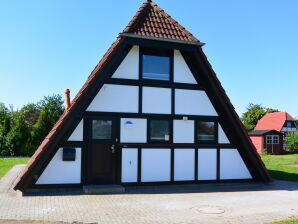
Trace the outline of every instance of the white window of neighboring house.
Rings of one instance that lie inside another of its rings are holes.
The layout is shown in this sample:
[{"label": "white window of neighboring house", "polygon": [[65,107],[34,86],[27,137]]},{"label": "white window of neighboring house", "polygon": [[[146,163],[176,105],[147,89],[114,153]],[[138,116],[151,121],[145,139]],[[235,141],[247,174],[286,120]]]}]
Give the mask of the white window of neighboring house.
[{"label": "white window of neighboring house", "polygon": [[266,144],[279,144],[279,136],[277,135],[267,135],[266,138]]},{"label": "white window of neighboring house", "polygon": [[266,138],[266,144],[272,144],[272,136],[271,135],[267,135]]},{"label": "white window of neighboring house", "polygon": [[279,136],[278,135],[274,135],[273,138],[273,144],[279,144]]}]

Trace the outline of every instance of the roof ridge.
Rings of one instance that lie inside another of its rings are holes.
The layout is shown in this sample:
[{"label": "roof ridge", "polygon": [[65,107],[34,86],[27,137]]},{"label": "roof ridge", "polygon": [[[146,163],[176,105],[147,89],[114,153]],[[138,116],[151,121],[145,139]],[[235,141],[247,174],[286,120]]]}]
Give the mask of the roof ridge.
[{"label": "roof ridge", "polygon": [[140,37],[141,36],[154,39],[155,38],[162,38],[166,40],[174,40],[185,41],[195,43],[200,43],[200,41],[189,32],[185,27],[181,25],[173,18],[161,8],[154,2],[150,1],[144,2],[123,31],[122,34],[128,34]]}]

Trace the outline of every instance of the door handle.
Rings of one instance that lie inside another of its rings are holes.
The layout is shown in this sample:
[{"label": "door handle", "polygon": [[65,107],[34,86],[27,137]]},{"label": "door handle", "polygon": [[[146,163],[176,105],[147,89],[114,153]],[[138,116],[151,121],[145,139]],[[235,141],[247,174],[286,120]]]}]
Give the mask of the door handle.
[{"label": "door handle", "polygon": [[114,143],[111,147],[112,153],[115,153],[116,149],[115,151],[115,146]]}]

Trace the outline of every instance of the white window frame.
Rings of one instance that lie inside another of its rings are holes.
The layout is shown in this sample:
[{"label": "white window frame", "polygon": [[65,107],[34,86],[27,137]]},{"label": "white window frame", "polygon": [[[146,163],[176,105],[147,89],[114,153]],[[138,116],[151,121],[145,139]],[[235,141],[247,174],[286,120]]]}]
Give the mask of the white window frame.
[{"label": "white window frame", "polygon": [[279,135],[266,135],[266,144],[279,144]]},{"label": "white window frame", "polygon": [[279,136],[277,135],[273,135],[273,141],[272,139],[273,143],[274,144],[279,144]]},{"label": "white window frame", "polygon": [[267,135],[266,138],[266,144],[272,144],[272,135]]}]

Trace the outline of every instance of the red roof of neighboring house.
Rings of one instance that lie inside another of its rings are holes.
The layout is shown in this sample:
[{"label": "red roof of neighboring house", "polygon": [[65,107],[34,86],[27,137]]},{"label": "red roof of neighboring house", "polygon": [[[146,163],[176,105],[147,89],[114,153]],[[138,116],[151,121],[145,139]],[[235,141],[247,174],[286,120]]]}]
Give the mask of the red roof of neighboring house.
[{"label": "red roof of neighboring house", "polygon": [[281,131],[286,120],[291,120],[295,121],[295,119],[289,114],[285,112],[276,112],[274,113],[269,113],[262,117],[258,122],[254,130],[274,130]]}]

